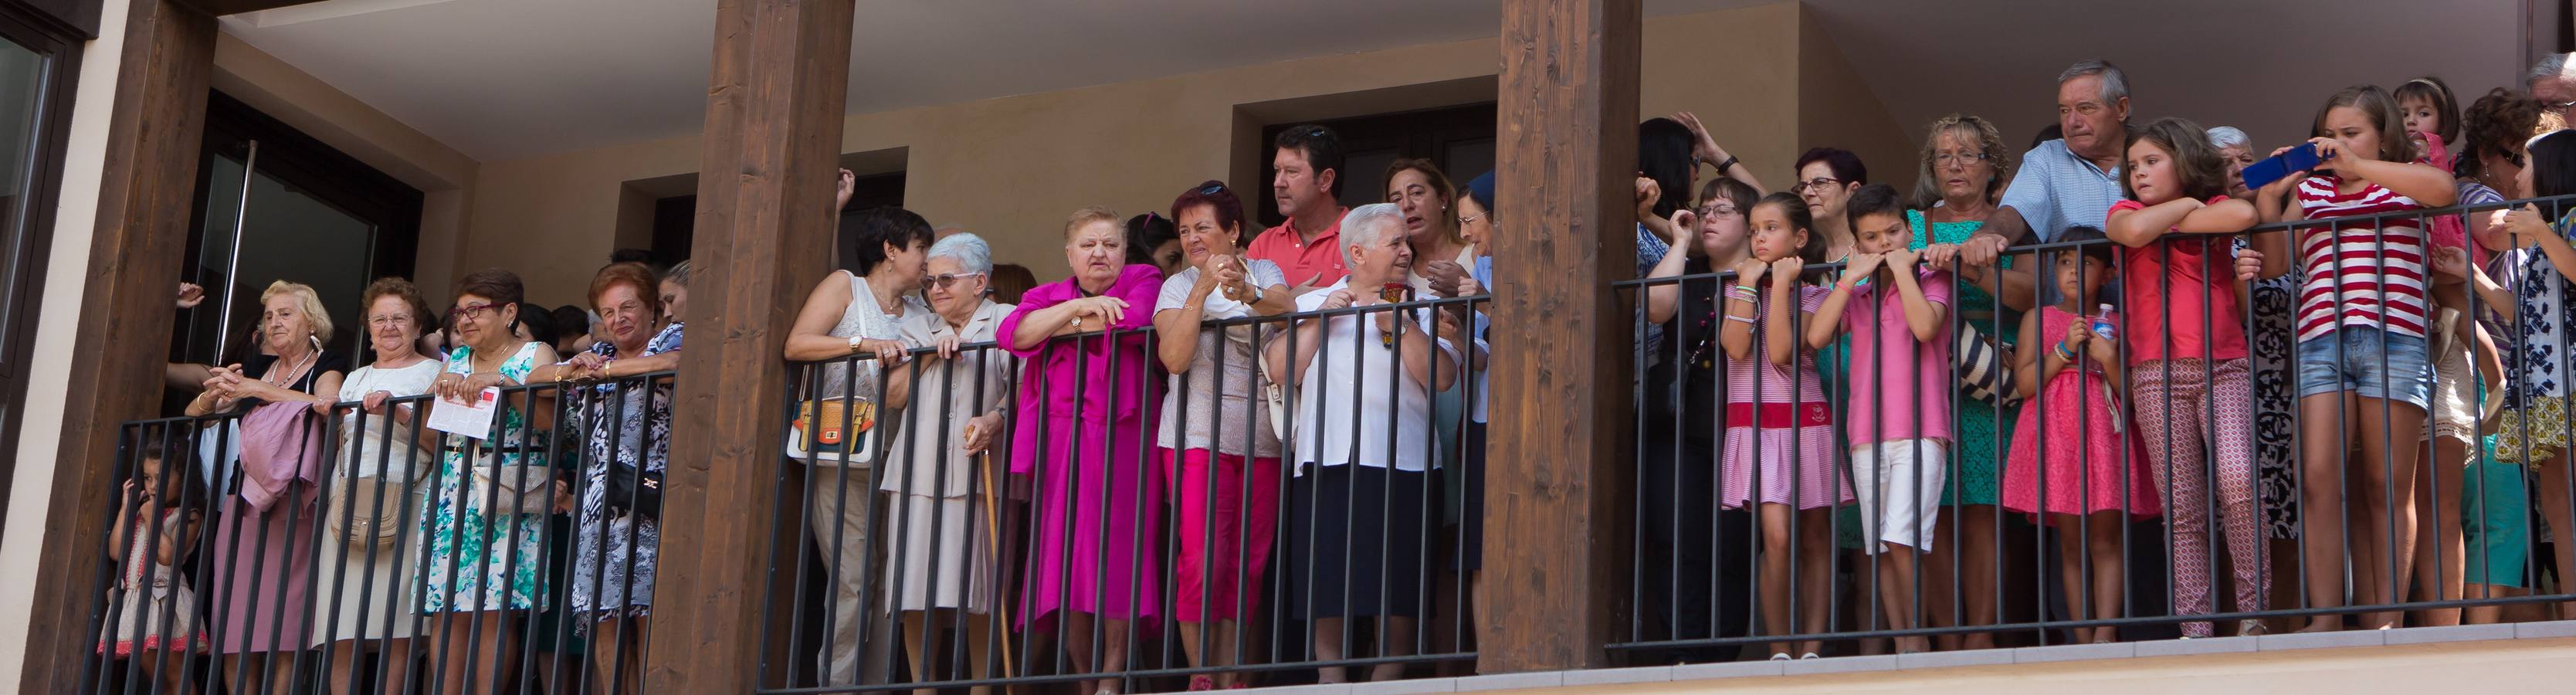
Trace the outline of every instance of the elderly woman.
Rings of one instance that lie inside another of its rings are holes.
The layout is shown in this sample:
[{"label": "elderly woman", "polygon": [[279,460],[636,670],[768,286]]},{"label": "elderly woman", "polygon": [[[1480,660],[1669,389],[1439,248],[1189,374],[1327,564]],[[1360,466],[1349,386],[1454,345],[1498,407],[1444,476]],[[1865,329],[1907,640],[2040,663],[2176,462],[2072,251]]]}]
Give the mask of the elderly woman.
[{"label": "elderly woman", "polygon": [[[1239,662],[1238,621],[1253,611],[1275,529],[1278,495],[1280,442],[1263,417],[1262,386],[1255,361],[1257,326],[1245,325],[1203,331],[1202,321],[1282,314],[1294,305],[1283,270],[1272,261],[1242,257],[1243,210],[1239,199],[1220,181],[1208,181],[1181,194],[1172,205],[1188,267],[1164,281],[1153,312],[1161,365],[1171,374],[1156,438],[1166,478],[1175,483],[1180,543],[1174,609],[1181,628],[1183,647],[1194,667],[1225,667]],[[1193,691],[1237,684],[1235,672],[1192,676]]]},{"label": "elderly woman", "polygon": [[[861,211],[845,229],[841,245],[854,266],[830,273],[808,296],[785,343],[784,356],[791,361],[821,361],[819,381],[798,383],[809,401],[841,400],[855,406],[862,402],[902,402],[910,370],[895,369],[912,346],[904,340],[902,325],[926,319],[927,309],[906,298],[920,287],[933,230],[925,219],[901,208],[881,207]],[[808,468],[806,518],[821,551],[829,558],[834,595],[828,653],[819,655],[825,685],[855,685],[860,674],[863,615],[867,610],[871,520],[870,460],[855,453],[814,455]]]},{"label": "elderly woman", "polygon": [[[1030,359],[1011,451],[1013,474],[1037,476],[1036,524],[1020,620],[1031,629],[1047,630],[1060,611],[1069,613],[1061,631],[1077,669],[1092,673],[1125,665],[1131,620],[1153,621],[1159,613],[1160,478],[1147,464],[1144,412],[1156,394],[1144,331],[1162,279],[1157,268],[1125,263],[1124,231],[1114,213],[1097,206],[1076,211],[1065,224],[1065,252],[1073,277],[1031,289],[998,329],[1009,351]],[[1081,689],[1086,693],[1116,692],[1117,679],[1098,679]],[[1094,619],[1103,620],[1100,644],[1093,644]],[[1077,335],[1101,331],[1124,331],[1110,336]]]},{"label": "elderly woman", "polygon": [[[1949,473],[1942,503],[1957,509],[1956,542],[1925,558],[1927,613],[1933,626],[1949,626],[1957,615],[1973,626],[1996,623],[1996,538],[2001,452],[2007,451],[2015,419],[1999,416],[1995,404],[1962,396],[1955,398],[1957,463]],[[1913,249],[1954,248],[1977,231],[1994,208],[2014,163],[1997,127],[1974,115],[1950,114],[1931,123],[1921,152],[1916,198],[1924,209],[1907,211]],[[1960,321],[1987,336],[2012,335],[2018,328],[2020,311],[2032,307],[2035,279],[2030,272],[2012,270],[2010,260],[1995,267],[1955,264],[1938,267],[1958,272]],[[1941,637],[1944,648],[1991,648],[1992,635],[1985,633]],[[1953,600],[1964,604],[1964,611],[1952,610]]]},{"label": "elderly woman", "polygon": [[[1426,504],[1431,469],[1445,443],[1432,438],[1432,394],[1448,388],[1458,372],[1461,354],[1446,338],[1433,339],[1435,315],[1439,336],[1460,334],[1448,313],[1423,309],[1300,319],[1292,334],[1271,340],[1264,353],[1276,373],[1288,374],[1299,391],[1294,414],[1299,462],[1290,505],[1290,547],[1316,551],[1289,554],[1291,615],[1312,618],[1314,658],[1324,661],[1343,659],[1347,618],[1377,618],[1381,657],[1411,653],[1425,573],[1423,540],[1433,512]],[[1412,262],[1400,208],[1390,203],[1354,207],[1341,221],[1339,238],[1349,274],[1343,281],[1298,298],[1299,311],[1325,311],[1387,303],[1379,288],[1401,283]],[[1401,663],[1377,666],[1372,681],[1400,677]],[[1324,683],[1345,682],[1344,668],[1330,667],[1318,674]],[[1351,412],[1376,414],[1354,423]]]},{"label": "elderly woman", "polygon": [[2218,149],[2224,159],[2228,181],[2228,197],[2250,201],[2255,193],[2244,185],[2242,174],[2243,168],[2261,159],[2253,149],[2249,136],[2240,129],[2230,126],[2218,126],[2207,129],[2207,134],[2212,145]]},{"label": "elderly woman", "polygon": [[[325,547],[319,585],[325,587],[320,604],[339,607],[314,614],[310,645],[331,645],[330,692],[340,695],[350,692],[360,658],[369,647],[381,644],[383,655],[377,666],[387,683],[408,683],[411,638],[418,631],[409,579],[415,557],[392,546],[404,535],[401,525],[418,517],[419,494],[412,486],[429,467],[414,434],[421,431],[412,405],[388,405],[388,400],[426,395],[441,371],[442,363],[416,351],[423,328],[435,324],[434,314],[413,283],[401,278],[383,278],[372,283],[361,297],[366,334],[376,361],[350,373],[337,393],[338,402],[360,402],[359,412],[346,413],[338,431],[341,440],[324,515],[340,547]],[[330,416],[331,403],[316,402],[314,410]]]},{"label": "elderly woman", "polygon": [[[315,474],[289,455],[262,453],[271,449],[253,444],[265,429],[250,421],[256,414],[244,417],[240,490],[224,499],[213,547],[220,548],[215,569],[218,629],[213,639],[223,659],[227,679],[250,684],[251,692],[286,692],[292,682],[292,655],[304,645],[316,533],[319,526],[318,490],[310,484]],[[332,324],[316,292],[309,286],[279,280],[262,292],[260,330],[264,351],[241,364],[213,368],[202,392],[184,408],[189,417],[255,410],[270,404],[294,404],[300,408],[335,400],[348,364],[344,356],[322,349],[332,335]],[[308,423],[299,423],[273,434],[291,440]]]},{"label": "elderly woman", "polygon": [[[604,681],[618,683],[624,692],[633,692],[641,680],[641,647],[647,639],[658,557],[659,481],[667,463],[673,384],[667,379],[596,384],[564,395],[578,399],[566,408],[586,429],[578,523],[572,530],[575,553],[569,576],[572,613],[597,622],[588,651]],[[587,293],[607,337],[561,363],[537,370],[536,381],[610,381],[678,368],[683,325],[664,321],[657,280],[648,266],[619,262],[600,269]]]},{"label": "elderly woman", "polygon": [[999,482],[982,463],[1004,424],[1002,404],[1013,391],[1017,360],[997,349],[959,347],[995,341],[1000,324],[1014,308],[988,299],[991,249],[975,234],[959,233],[939,240],[928,250],[925,292],[932,310],[901,325],[907,343],[940,348],[906,371],[917,385],[903,411],[903,441],[892,445],[881,489],[888,494],[894,550],[884,566],[896,571],[883,582],[884,599],[900,617],[915,677],[928,681],[938,653],[925,624],[959,624],[941,616],[963,612],[961,640],[970,652],[973,678],[988,677],[991,609],[999,594],[993,509],[985,508]]},{"label": "elderly woman", "polygon": [[[497,402],[491,430],[480,436],[440,436],[445,451],[419,528],[422,613],[434,616],[446,658],[439,678],[447,693],[486,692],[511,681],[509,670],[519,662],[515,618],[545,608],[552,592],[544,566],[545,519],[571,500],[553,483],[543,451],[555,407],[551,390],[505,393]],[[458,337],[434,386],[433,410],[470,402],[486,389],[526,385],[537,367],[558,361],[550,344],[517,338],[516,330],[523,316],[524,286],[516,274],[495,268],[466,275],[458,284],[449,316]]]}]

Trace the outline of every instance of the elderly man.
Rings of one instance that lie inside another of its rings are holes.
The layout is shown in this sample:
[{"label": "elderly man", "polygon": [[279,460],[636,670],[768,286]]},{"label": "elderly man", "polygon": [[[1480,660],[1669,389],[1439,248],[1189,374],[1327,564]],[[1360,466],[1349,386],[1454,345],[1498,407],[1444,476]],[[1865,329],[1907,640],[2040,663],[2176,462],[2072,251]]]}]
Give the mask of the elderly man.
[{"label": "elderly man", "polygon": [[2050,241],[2070,225],[2102,225],[2112,204],[2123,197],[2119,175],[2131,109],[2128,85],[2123,71],[2105,60],[2089,59],[2070,66],[2058,76],[2057,110],[2063,139],[2044,141],[2023,155],[2023,165],[1986,223],[1969,241],[1956,249],[1928,248],[1924,258],[1941,268],[1954,252],[1968,263],[1987,266],[1995,262],[2004,247],[2029,240],[2036,231],[2037,241]]},{"label": "elderly man", "polygon": [[2570,53],[2551,53],[2546,55],[2527,72],[2525,80],[2530,95],[2542,103],[2546,110],[2566,117],[2576,114],[2576,66],[2570,66]]}]

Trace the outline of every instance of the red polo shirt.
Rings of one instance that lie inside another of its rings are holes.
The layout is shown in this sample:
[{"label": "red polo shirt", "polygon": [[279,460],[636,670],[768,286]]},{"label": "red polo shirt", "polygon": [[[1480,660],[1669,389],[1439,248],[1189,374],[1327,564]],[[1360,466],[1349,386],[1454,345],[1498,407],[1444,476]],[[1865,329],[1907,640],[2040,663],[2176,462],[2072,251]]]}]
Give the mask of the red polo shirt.
[{"label": "red polo shirt", "polygon": [[1248,258],[1272,261],[1282,269],[1290,286],[1309,285],[1320,287],[1341,281],[1347,274],[1344,258],[1339,247],[1338,236],[1339,214],[1332,225],[1321,232],[1310,245],[1294,227],[1294,218],[1278,226],[1266,229],[1253,240],[1245,252]]}]

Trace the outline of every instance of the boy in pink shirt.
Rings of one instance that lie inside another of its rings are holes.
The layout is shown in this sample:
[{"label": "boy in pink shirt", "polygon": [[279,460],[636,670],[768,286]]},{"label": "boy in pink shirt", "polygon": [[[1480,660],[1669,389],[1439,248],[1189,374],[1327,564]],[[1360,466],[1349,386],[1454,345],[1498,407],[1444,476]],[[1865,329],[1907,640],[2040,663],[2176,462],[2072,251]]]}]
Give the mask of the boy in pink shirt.
[{"label": "boy in pink shirt", "polygon": [[[1909,250],[1912,232],[1896,190],[1882,183],[1855,190],[1846,207],[1855,237],[1855,254],[1807,329],[1809,344],[1821,350],[1847,330],[1851,335],[1848,410],[1841,414],[1852,455],[1852,481],[1861,510],[1863,535],[1869,552],[1889,554],[1878,566],[1878,588],[1889,628],[1913,629],[1916,576],[1921,553],[1931,549],[1951,443],[1951,340],[1946,314],[1952,295],[1952,279],[1946,271],[1916,267],[1918,253]],[[1896,639],[1899,654],[1928,650],[1928,638],[1917,636]]]}]

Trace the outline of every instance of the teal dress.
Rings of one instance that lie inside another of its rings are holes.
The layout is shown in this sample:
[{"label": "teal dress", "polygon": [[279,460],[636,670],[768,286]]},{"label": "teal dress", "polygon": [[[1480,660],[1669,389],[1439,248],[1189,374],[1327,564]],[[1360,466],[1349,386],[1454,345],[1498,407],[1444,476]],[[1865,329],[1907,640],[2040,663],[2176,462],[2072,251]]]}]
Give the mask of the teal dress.
[{"label": "teal dress", "polygon": [[[483,611],[544,609],[547,604],[545,525],[550,509],[523,514],[487,514],[468,503],[468,478],[476,465],[545,466],[541,444],[549,434],[532,428],[523,410],[525,395],[502,398],[493,436],[472,444],[476,456],[469,458],[464,438],[447,437],[451,446],[443,455],[438,488],[428,494],[428,509],[419,528],[421,609],[424,614]],[[499,373],[522,384],[533,370],[538,343],[524,343],[499,368]],[[471,374],[471,348],[459,348],[446,360],[446,373]]]},{"label": "teal dress", "polygon": [[[1956,405],[1954,423],[1954,465],[1949,469],[1942,505],[1997,505],[2000,487],[1998,473],[2003,453],[2007,452],[2017,418],[2000,417],[1995,406],[1954,393]],[[2000,306],[1997,298],[1986,290],[1964,283],[1957,284],[1957,311],[1963,322],[2007,344],[2016,339],[2020,324],[2018,314]],[[1908,220],[1914,232],[1910,248],[1918,251],[1933,243],[1955,244],[1964,242],[1982,226],[1982,221],[1931,223],[1926,234],[1927,221],[1920,211],[1907,211]]]}]

